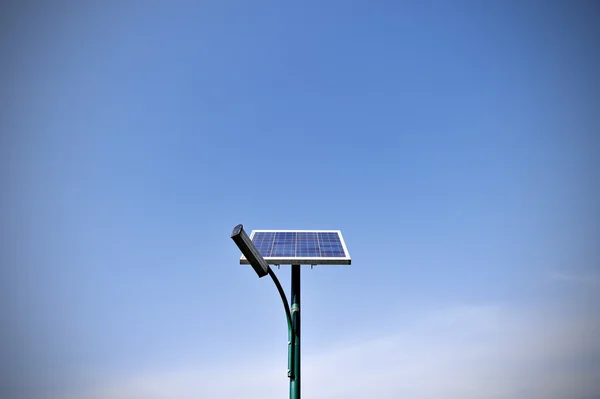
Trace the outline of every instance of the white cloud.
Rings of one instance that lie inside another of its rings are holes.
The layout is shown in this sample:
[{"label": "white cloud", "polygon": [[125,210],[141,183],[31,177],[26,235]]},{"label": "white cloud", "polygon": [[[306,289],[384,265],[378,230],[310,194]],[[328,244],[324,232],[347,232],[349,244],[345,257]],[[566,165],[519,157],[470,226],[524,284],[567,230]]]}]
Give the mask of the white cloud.
[{"label": "white cloud", "polygon": [[[403,331],[361,342],[339,343],[325,352],[317,353],[304,349],[303,364],[303,396],[313,399],[361,398],[464,399],[511,399],[515,398],[542,399],[586,399],[600,396],[600,339],[600,318],[574,313],[545,312],[495,306],[459,306],[426,313]],[[114,381],[108,386],[73,397],[79,399],[243,398],[275,399],[287,396],[287,380],[281,364],[265,358],[253,363],[233,364],[212,369],[206,365],[175,370],[148,372]]]},{"label": "white cloud", "polygon": [[[376,393],[378,398],[484,398],[584,398],[600,394],[598,379],[600,375],[600,329],[597,321],[564,315],[549,319],[544,315],[493,307],[458,307],[434,313],[423,319],[414,330],[337,351],[334,355],[325,353],[321,362],[317,361],[306,369],[319,375],[326,370],[337,370],[331,378],[320,377],[315,387],[329,387],[329,393],[318,389],[309,396],[319,398],[343,397],[338,392],[346,386],[350,397],[369,397]],[[576,364],[585,361],[587,357],[590,365]]]},{"label": "white cloud", "polygon": [[576,273],[559,272],[555,271],[550,274],[550,278],[555,281],[579,284],[597,286],[600,282],[600,275],[592,273],[582,274],[584,273],[574,274]]}]

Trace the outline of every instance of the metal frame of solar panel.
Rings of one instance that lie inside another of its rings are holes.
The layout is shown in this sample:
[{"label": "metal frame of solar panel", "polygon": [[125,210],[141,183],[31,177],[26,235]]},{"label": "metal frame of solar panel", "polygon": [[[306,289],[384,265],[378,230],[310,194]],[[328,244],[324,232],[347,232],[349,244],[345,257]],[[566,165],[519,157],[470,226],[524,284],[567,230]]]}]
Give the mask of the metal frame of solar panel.
[{"label": "metal frame of solar panel", "polygon": [[[351,265],[351,259],[344,240],[340,230],[252,230],[250,238],[267,263],[274,265],[296,264],[313,265]],[[243,265],[249,264],[246,258],[242,255],[239,263]]]}]

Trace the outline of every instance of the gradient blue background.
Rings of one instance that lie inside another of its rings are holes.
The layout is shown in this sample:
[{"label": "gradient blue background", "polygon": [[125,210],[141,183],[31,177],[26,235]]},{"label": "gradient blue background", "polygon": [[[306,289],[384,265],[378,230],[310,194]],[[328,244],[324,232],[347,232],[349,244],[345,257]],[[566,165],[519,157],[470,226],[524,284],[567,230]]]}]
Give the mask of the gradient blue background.
[{"label": "gradient blue background", "polygon": [[[599,284],[599,86],[598,4],[591,2],[352,2],[130,1],[118,3],[12,5],[2,10],[2,153],[5,184],[3,214],[6,237],[3,302],[6,389],[29,397],[76,398],[240,397],[228,391],[245,372],[269,363],[273,385],[245,385],[244,398],[286,396],[286,325],[273,283],[238,265],[239,252],[228,236],[238,222],[251,229],[341,229],[354,263],[349,267],[321,267],[303,270],[303,349],[306,361],[305,391],[313,397],[400,397],[409,382],[393,361],[388,368],[398,387],[351,388],[374,368],[357,354],[355,373],[332,370],[341,380],[326,388],[309,370],[328,349],[408,333],[416,319],[450,309],[503,309],[495,337],[504,335],[502,327],[524,311],[560,326],[578,324],[590,335],[589,345],[559,357],[543,378],[565,386],[566,397],[523,378],[503,382],[527,397],[587,399],[600,395],[595,378],[600,375],[597,304]],[[119,388],[131,375],[165,375],[180,369],[190,370],[196,385],[169,392],[168,383],[149,389]],[[476,338],[462,336],[472,318],[469,312],[453,327],[457,340],[435,323],[416,330],[415,337],[433,331],[445,340],[443,347],[469,348]],[[520,397],[483,386],[465,370],[464,385],[445,390],[446,397]],[[483,355],[480,365],[497,365],[496,382],[510,366]],[[415,398],[440,397],[426,387],[410,391]],[[581,338],[565,331],[560,342],[581,344]],[[287,290],[290,269],[276,270]],[[524,331],[547,331],[538,324],[525,324]],[[381,352],[383,365],[386,353],[401,362],[403,353]],[[217,377],[204,371],[223,370]],[[214,393],[202,390],[213,383]]]}]

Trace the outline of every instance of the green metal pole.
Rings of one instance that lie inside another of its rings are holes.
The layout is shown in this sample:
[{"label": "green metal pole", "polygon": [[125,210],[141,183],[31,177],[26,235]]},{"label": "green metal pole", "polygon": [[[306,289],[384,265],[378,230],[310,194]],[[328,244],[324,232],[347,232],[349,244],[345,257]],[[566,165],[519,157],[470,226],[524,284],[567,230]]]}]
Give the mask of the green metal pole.
[{"label": "green metal pole", "polygon": [[301,296],[300,293],[300,265],[291,265],[291,307],[292,329],[293,339],[291,340],[292,344],[291,353],[292,351],[293,375],[290,379],[290,399],[300,399],[301,395],[301,363],[300,354],[301,350],[300,341],[300,301]]}]

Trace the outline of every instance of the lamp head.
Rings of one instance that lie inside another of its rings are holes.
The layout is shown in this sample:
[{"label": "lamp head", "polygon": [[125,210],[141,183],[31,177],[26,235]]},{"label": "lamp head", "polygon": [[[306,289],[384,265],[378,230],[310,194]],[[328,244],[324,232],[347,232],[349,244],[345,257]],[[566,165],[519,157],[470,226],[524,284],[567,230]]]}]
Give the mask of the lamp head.
[{"label": "lamp head", "polygon": [[268,274],[269,266],[257,249],[244,230],[242,224],[235,226],[232,232],[231,237],[246,258],[257,274],[259,278]]}]

